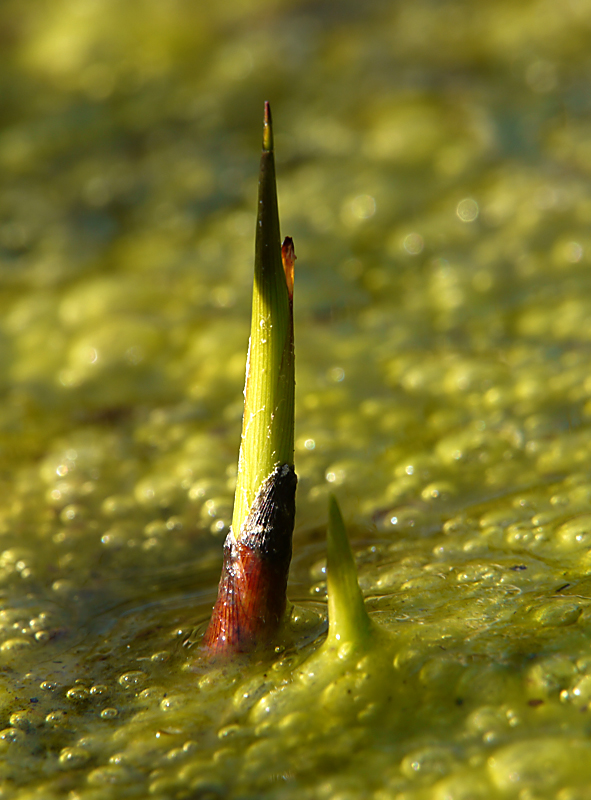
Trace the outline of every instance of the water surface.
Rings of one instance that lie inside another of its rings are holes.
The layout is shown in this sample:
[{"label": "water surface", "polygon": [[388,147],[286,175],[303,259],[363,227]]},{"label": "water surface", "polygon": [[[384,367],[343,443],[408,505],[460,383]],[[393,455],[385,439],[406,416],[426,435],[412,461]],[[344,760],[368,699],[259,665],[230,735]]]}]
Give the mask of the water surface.
[{"label": "water surface", "polygon": [[[192,798],[237,797],[473,800],[477,798],[584,800],[590,778],[591,624],[591,291],[590,6],[588,2],[385,3],[227,2],[210,8],[185,0],[123,4],[108,0],[54,0],[27,8],[8,0],[0,13],[2,109],[0,113],[0,385],[0,605],[0,797],[87,800],[117,797]],[[298,644],[256,664],[202,665],[194,654],[213,603],[232,504],[249,315],[262,104],[273,103],[282,227],[296,242],[297,431],[298,511],[290,592]],[[337,494],[348,523],[368,609],[384,634],[369,651],[319,660],[325,610],[324,531],[327,493]]]}]

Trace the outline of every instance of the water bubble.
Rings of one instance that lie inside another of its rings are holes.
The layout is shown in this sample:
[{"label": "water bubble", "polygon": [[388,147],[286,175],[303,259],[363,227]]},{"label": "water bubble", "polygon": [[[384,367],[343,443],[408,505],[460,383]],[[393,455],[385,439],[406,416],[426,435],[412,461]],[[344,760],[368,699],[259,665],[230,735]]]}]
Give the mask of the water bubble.
[{"label": "water bubble", "polygon": [[333,367],[328,371],[327,375],[328,379],[334,382],[342,382],[345,377],[345,371],[340,367]]},{"label": "water bubble", "polygon": [[21,638],[11,638],[2,643],[0,647],[0,652],[5,652],[21,650],[27,648],[31,646],[31,641],[27,639]]},{"label": "water bubble", "polygon": [[57,709],[48,713],[45,718],[45,722],[48,726],[53,727],[59,727],[65,724],[67,720],[67,712],[61,709]]},{"label": "water bubble", "polygon": [[124,688],[128,689],[137,687],[145,681],[146,675],[143,671],[135,670],[122,674],[118,679],[118,683]]},{"label": "water bubble", "polygon": [[15,744],[23,741],[26,735],[23,731],[16,728],[7,728],[0,731],[0,741],[6,743],[11,744]]},{"label": "water bubble", "polygon": [[186,707],[187,703],[187,699],[183,696],[179,695],[172,695],[163,699],[160,704],[160,708],[164,711],[179,711]]},{"label": "water bubble", "polygon": [[90,694],[93,696],[102,696],[108,693],[109,689],[106,685],[99,684],[93,685],[90,689]]},{"label": "water bubble", "polygon": [[582,246],[578,242],[574,241],[570,241],[565,245],[564,249],[564,253],[566,260],[570,263],[579,263],[583,257],[584,252]]},{"label": "water bubble", "polygon": [[477,202],[471,198],[465,198],[459,202],[456,209],[456,213],[459,219],[463,222],[469,223],[475,221],[479,215],[479,207]]},{"label": "water bubble", "polygon": [[9,716],[9,724],[13,727],[26,731],[31,729],[33,726],[32,712],[28,709],[16,711]]},{"label": "water bubble", "polygon": [[116,764],[110,766],[100,767],[92,771],[87,778],[88,783],[94,786],[103,786],[124,784],[132,782],[134,778],[134,773],[128,768]]},{"label": "water bubble", "polygon": [[410,233],[403,239],[403,249],[410,255],[418,255],[424,250],[424,241],[421,235],[417,233]]},{"label": "water bubble", "polygon": [[166,651],[159,651],[151,655],[150,660],[153,662],[162,663],[168,661],[170,657],[170,653]]},{"label": "water bubble", "polygon": [[70,700],[77,702],[83,702],[89,699],[90,694],[88,689],[83,686],[74,686],[66,692],[66,697]]},{"label": "water bubble", "polygon": [[375,215],[377,206],[375,199],[373,196],[366,194],[360,194],[349,201],[347,211],[350,216],[357,220],[363,221],[369,219]]},{"label": "water bubble", "polygon": [[89,760],[90,755],[87,751],[80,747],[69,747],[64,749],[60,752],[59,759],[59,763],[62,768],[76,768],[84,765]]}]

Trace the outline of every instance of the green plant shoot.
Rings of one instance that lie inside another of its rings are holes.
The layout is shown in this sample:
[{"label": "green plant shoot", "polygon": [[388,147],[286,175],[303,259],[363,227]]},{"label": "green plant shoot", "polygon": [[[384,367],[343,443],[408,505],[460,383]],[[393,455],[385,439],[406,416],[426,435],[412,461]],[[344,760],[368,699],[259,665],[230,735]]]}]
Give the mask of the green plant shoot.
[{"label": "green plant shoot", "polygon": [[329,630],[325,645],[339,647],[345,644],[355,647],[365,645],[371,636],[373,626],[365,608],[363,597],[358,582],[357,571],[343,519],[335,496],[329,495],[329,513],[327,533],[327,577]]},{"label": "green plant shoot", "polygon": [[270,109],[266,102],[259,184],[251,331],[246,370],[244,414],[232,526],[224,545],[224,559],[217,600],[202,644],[212,655],[221,655],[248,651],[268,645],[281,626],[286,606],[286,587],[292,548],[297,478],[294,469],[294,401],[293,268],[295,257],[290,237],[281,247]]},{"label": "green plant shoot", "polygon": [[260,169],[255,248],[255,268],[253,290],[251,332],[246,371],[244,414],[232,526],[234,537],[239,540],[245,520],[260,487],[276,466],[286,464],[294,466],[294,395],[295,389],[292,298],[282,261],[273,143],[272,121],[269,104],[265,103],[263,146]]}]

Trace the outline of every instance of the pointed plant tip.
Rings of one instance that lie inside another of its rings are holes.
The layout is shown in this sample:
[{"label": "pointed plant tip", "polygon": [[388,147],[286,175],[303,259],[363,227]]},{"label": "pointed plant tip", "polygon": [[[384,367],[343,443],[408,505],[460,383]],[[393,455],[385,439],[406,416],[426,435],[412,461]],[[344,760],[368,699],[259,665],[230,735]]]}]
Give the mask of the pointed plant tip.
[{"label": "pointed plant tip", "polygon": [[269,152],[273,151],[274,145],[273,140],[272,121],[270,105],[268,101],[265,101],[264,108],[263,146],[263,152]]},{"label": "pointed plant tip", "polygon": [[329,505],[329,519],[341,521],[342,525],[342,517],[336,496],[332,493],[329,493],[328,497]]},{"label": "pointed plant tip", "polygon": [[371,635],[372,625],[365,608],[363,597],[358,582],[357,571],[340,508],[335,496],[330,493],[327,535],[327,578],[329,621],[329,633],[327,641],[331,643],[337,642],[361,645]]}]

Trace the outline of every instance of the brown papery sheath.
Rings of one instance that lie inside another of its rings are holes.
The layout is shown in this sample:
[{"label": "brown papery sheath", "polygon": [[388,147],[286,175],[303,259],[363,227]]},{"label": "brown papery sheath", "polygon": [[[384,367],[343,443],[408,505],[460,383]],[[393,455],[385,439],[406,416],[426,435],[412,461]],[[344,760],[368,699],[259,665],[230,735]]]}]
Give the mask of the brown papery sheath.
[{"label": "brown papery sheath", "polygon": [[292,538],[295,516],[295,495],[297,478],[293,467],[287,464],[277,466],[260,487],[239,536],[230,531],[224,544],[224,558],[217,599],[209,625],[203,640],[203,646],[213,655],[247,652],[268,643],[280,626],[286,605],[286,587],[292,551]]}]

